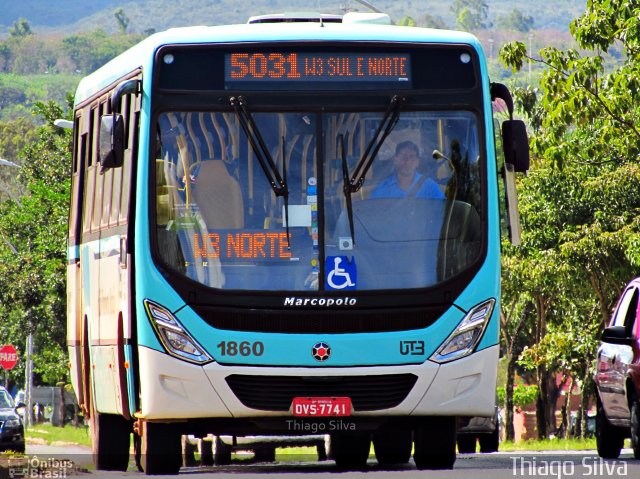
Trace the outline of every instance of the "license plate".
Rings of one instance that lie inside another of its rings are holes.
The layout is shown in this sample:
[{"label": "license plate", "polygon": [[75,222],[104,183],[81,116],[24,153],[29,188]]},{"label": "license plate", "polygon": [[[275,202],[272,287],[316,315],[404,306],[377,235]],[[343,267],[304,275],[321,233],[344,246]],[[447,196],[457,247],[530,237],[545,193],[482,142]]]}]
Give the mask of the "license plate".
[{"label": "license plate", "polygon": [[294,416],[310,417],[345,416],[351,415],[352,404],[350,397],[295,397],[292,402],[292,412]]}]

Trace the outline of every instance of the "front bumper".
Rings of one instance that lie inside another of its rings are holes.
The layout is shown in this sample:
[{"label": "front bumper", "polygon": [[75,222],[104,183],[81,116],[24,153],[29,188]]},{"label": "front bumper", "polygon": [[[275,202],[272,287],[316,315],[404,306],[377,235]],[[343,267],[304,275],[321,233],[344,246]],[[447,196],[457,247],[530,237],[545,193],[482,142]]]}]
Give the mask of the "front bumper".
[{"label": "front bumper", "polygon": [[[202,366],[187,363],[155,350],[143,347],[139,347],[140,382],[142,402],[139,417],[150,420],[213,418],[293,417],[289,411],[271,411],[247,407],[234,393],[225,379],[231,375],[315,377],[342,377],[347,384],[350,377],[373,377],[377,375],[412,374],[417,378],[412,388],[396,406],[384,409],[364,411],[353,410],[353,416],[360,417],[446,415],[451,416],[492,416],[495,408],[496,367],[499,347],[495,346],[475,353],[462,359],[441,365],[428,361],[415,365],[339,368],[324,368],[229,366],[212,363]],[[269,389],[259,392],[268,397]]]}]

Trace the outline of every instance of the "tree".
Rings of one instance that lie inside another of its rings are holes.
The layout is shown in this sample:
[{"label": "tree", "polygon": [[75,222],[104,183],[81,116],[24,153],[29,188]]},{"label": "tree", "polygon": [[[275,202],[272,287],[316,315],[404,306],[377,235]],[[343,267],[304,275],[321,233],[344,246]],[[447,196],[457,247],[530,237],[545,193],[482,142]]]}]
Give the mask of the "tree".
[{"label": "tree", "polygon": [[16,38],[21,38],[26,37],[33,34],[31,27],[28,21],[22,17],[17,20],[9,30],[10,36]]},{"label": "tree", "polygon": [[497,20],[497,24],[500,28],[519,31],[525,33],[529,32],[534,27],[534,21],[533,17],[528,15],[526,16],[518,9],[514,8],[507,16],[498,16]]},{"label": "tree", "polygon": [[[68,209],[70,166],[71,134],[53,126],[54,120],[65,116],[62,107],[52,102],[37,104],[34,113],[44,118],[45,124],[39,129],[37,140],[27,145],[19,155],[22,165],[18,177],[27,192],[18,202],[10,199],[0,203],[0,234],[3,240],[0,250],[0,313],[4,319],[0,324],[0,335],[8,341],[24,344],[27,333],[33,333],[35,346],[34,360],[36,373],[42,383],[53,384],[66,378],[68,361],[66,349],[66,297],[65,288],[66,266],[66,229]],[[18,374],[24,369],[21,364]]]},{"label": "tree", "polygon": [[417,25],[415,20],[411,17],[407,16],[405,16],[397,22],[397,25],[402,26],[407,26],[414,27]]},{"label": "tree", "polygon": [[488,22],[487,23],[489,6],[485,0],[455,0],[451,6],[451,10],[454,14],[456,16],[457,28],[464,30],[475,30],[488,28],[490,26]]},{"label": "tree", "polygon": [[130,24],[130,20],[121,7],[114,12],[114,16],[117,21],[119,29],[122,34],[126,34],[128,28]]},{"label": "tree", "polygon": [[[515,42],[502,47],[501,57],[506,64],[517,70],[530,60],[545,65],[538,92],[532,95],[532,89],[520,104],[532,106],[531,116],[536,122],[531,144],[537,170],[521,182],[523,219],[526,230],[525,254],[533,257],[543,251],[550,251],[558,265],[570,272],[559,284],[565,295],[552,297],[548,310],[546,335],[538,336],[521,360],[527,365],[536,368],[543,366],[581,385],[583,408],[591,391],[592,361],[600,331],[608,323],[610,312],[624,284],[636,274],[640,263],[640,168],[637,163],[640,146],[640,27],[640,5],[628,2],[624,8],[606,0],[588,1],[586,13],[571,23],[571,33],[582,50],[547,48],[540,50],[538,59],[528,54],[525,44]],[[607,51],[615,45],[623,49],[621,65],[605,70]]]},{"label": "tree", "polygon": [[502,291],[500,321],[500,331],[502,344],[504,348],[507,365],[507,375],[502,404],[504,405],[505,411],[504,426],[506,434],[506,440],[512,441],[515,439],[514,414],[515,400],[514,396],[515,388],[515,379],[517,362],[527,342],[525,331],[530,328],[533,305],[529,297],[524,290],[523,280],[524,276],[522,268],[526,266],[526,261],[518,254],[518,250],[507,244],[503,244],[503,249],[505,253],[502,258]]},{"label": "tree", "polygon": [[103,30],[94,30],[96,31],[72,35],[64,38],[62,42],[64,51],[68,55],[76,70],[86,73],[92,72],[103,65],[116,56],[140,41],[144,38],[140,35],[117,35],[113,36],[109,35]]}]

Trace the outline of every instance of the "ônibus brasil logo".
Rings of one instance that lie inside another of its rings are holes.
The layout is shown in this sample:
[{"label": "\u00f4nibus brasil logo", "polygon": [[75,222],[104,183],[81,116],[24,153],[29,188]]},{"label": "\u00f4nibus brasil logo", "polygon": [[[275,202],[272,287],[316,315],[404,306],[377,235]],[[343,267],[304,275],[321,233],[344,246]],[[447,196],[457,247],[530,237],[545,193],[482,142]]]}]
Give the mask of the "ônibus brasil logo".
[{"label": "\u00f4nibus brasil logo", "polygon": [[331,352],[331,348],[326,342],[320,342],[315,344],[312,348],[312,356],[318,361],[323,362],[330,358]]}]

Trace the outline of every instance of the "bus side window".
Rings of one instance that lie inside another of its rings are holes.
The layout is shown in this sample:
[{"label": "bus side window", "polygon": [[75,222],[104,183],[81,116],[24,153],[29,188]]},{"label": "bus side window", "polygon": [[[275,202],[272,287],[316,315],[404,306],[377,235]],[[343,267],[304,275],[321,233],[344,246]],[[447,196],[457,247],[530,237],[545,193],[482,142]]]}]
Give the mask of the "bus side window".
[{"label": "bus side window", "polygon": [[93,167],[96,148],[96,143],[97,135],[95,135],[95,130],[96,120],[99,114],[98,110],[94,104],[89,111],[88,126],[88,141],[86,145],[86,153],[83,164],[81,166],[84,170],[84,175],[85,179],[84,186],[85,190],[83,195],[84,199],[83,218],[83,233],[87,233],[92,232],[95,186],[95,168]]}]

